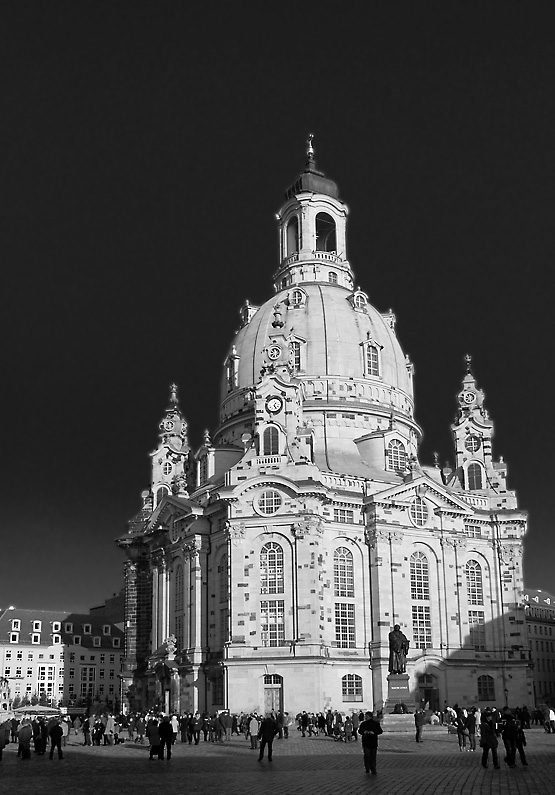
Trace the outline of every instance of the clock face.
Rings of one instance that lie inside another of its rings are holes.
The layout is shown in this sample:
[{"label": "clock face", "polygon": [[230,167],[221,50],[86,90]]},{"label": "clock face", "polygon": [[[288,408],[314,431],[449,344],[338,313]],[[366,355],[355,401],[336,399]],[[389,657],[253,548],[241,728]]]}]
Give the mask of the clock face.
[{"label": "clock face", "polygon": [[270,396],[266,401],[266,408],[268,412],[273,414],[277,413],[282,410],[283,404],[283,400],[278,396]]},{"label": "clock face", "polygon": [[281,355],[282,351],[280,347],[276,345],[272,345],[268,350],[267,355],[268,353],[268,358],[273,361],[277,360]]},{"label": "clock face", "polygon": [[472,392],[467,392],[463,394],[463,399],[466,404],[470,404],[474,402],[476,398],[475,394]]},{"label": "clock face", "polygon": [[174,422],[171,420],[166,420],[164,423],[164,429],[167,431],[171,431],[174,427]]}]

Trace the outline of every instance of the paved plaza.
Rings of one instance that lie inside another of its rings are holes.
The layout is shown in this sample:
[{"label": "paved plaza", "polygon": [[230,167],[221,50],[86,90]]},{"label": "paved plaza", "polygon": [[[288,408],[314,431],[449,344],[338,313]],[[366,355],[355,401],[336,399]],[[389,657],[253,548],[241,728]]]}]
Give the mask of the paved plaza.
[{"label": "paved plaza", "polygon": [[83,747],[72,736],[63,760],[33,755],[29,761],[17,758],[15,744],[8,745],[0,764],[0,792],[12,795],[39,795],[60,792],[83,795],[140,795],[144,793],[170,792],[174,795],[198,795],[211,792],[226,795],[292,795],[297,792],[306,795],[355,795],[371,790],[384,795],[476,795],[480,793],[495,795],[535,795],[553,792],[555,779],[555,736],[535,727],[527,732],[527,753],[529,766],[510,769],[503,763],[503,747],[500,743],[500,770],[481,768],[480,751],[459,753],[456,736],[449,735],[444,727],[428,731],[422,744],[416,744],[412,734],[384,733],[380,739],[377,776],[366,776],[363,765],[360,743],[343,744],[321,736],[302,738],[296,730],[288,740],[274,741],[274,762],[257,762],[258,754],[243,737],[233,737],[231,741],[219,744],[201,742],[198,746],[176,743],[171,761],[148,760],[148,747],[126,743],[117,746]]}]

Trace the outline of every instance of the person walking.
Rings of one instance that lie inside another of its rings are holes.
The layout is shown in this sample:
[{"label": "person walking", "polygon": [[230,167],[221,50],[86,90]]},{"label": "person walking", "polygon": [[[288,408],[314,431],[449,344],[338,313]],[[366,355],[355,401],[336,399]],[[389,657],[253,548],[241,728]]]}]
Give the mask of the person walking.
[{"label": "person walking", "polygon": [[377,759],[378,737],[383,731],[381,725],[374,717],[371,711],[365,712],[365,720],[360,723],[358,730],[359,735],[361,736],[363,753],[364,765],[366,773],[377,774]]},{"label": "person walking", "polygon": [[493,764],[495,769],[499,769],[497,750],[498,742],[495,725],[493,720],[493,716],[491,711],[488,707],[482,714],[480,747],[482,747],[482,767],[488,768],[488,756],[491,748]]},{"label": "person walking", "polygon": [[268,752],[268,762],[272,762],[272,758],[273,742],[275,735],[279,733],[279,727],[277,723],[270,713],[266,713],[265,717],[261,722],[258,733],[258,737],[260,740],[260,750],[258,759],[259,763],[263,761],[265,747],[267,746]]},{"label": "person walking", "polygon": [[476,749],[476,731],[477,725],[476,712],[476,708],[472,707],[469,711],[465,724],[466,731],[468,732],[470,751],[475,753]]}]

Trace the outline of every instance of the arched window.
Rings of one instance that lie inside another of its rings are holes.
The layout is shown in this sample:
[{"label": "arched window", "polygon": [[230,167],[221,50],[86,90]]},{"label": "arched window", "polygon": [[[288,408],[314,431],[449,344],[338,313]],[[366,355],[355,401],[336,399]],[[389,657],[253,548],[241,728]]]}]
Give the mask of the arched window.
[{"label": "arched window", "polygon": [[398,440],[394,439],[389,442],[387,451],[388,461],[388,469],[395,471],[404,471],[406,468],[406,451],[403,443]]},{"label": "arched window", "polygon": [[379,376],[379,359],[378,348],[373,345],[366,345],[366,374],[373,376]]},{"label": "arched window", "polygon": [[482,467],[477,463],[471,463],[468,467],[467,471],[468,485],[468,490],[478,490],[483,488],[482,471]]},{"label": "arched window", "polygon": [[219,586],[219,601],[222,602],[227,601],[228,597],[228,559],[225,553],[221,558],[218,568]]},{"label": "arched window", "polygon": [[339,547],[334,552],[334,595],[337,597],[354,597],[354,569],[353,556],[351,551],[345,547]]},{"label": "arched window", "polygon": [[296,341],[292,341],[290,344],[290,363],[292,368],[296,371],[300,371],[301,367],[301,347],[300,342]]},{"label": "arched window", "polygon": [[465,570],[467,586],[467,595],[468,603],[474,605],[483,605],[483,590],[482,569],[480,563],[475,560],[469,560],[466,565]]},{"label": "arched window", "polygon": [[199,484],[200,486],[204,485],[207,481],[208,477],[208,457],[205,452],[200,459],[199,464]]},{"label": "arched window", "polygon": [[495,701],[495,685],[493,677],[489,675],[482,675],[477,678],[478,690],[478,701]]},{"label": "arched window", "polygon": [[290,301],[291,305],[296,306],[301,306],[304,302],[305,298],[305,294],[299,289],[294,289],[291,294]]},{"label": "arched window", "polygon": [[415,600],[429,600],[430,596],[429,579],[429,566],[427,557],[421,551],[417,551],[411,555],[410,562],[411,594],[411,598]]},{"label": "arched window", "polygon": [[363,701],[362,679],[359,675],[353,674],[348,674],[342,677],[342,697],[343,701]]},{"label": "arched window", "polygon": [[425,501],[420,497],[418,496],[414,498],[409,507],[409,516],[414,525],[418,527],[422,527],[426,524],[428,517],[428,508]]},{"label": "arched window", "polygon": [[279,436],[278,429],[274,426],[268,426],[263,433],[263,455],[279,455]]},{"label": "arched window", "polygon": [[330,271],[328,276],[329,280],[329,282],[333,284],[337,284],[338,282],[337,272]]},{"label": "arched window", "polygon": [[299,241],[298,220],[295,215],[289,222],[287,226],[287,256],[292,254],[298,252],[299,246]]},{"label": "arched window", "polygon": [[367,303],[366,299],[364,295],[360,293],[357,293],[354,297],[354,307],[357,309],[361,310],[365,308]]},{"label": "arched window", "polygon": [[162,500],[169,492],[167,488],[162,487],[157,490],[156,497],[156,504],[158,505]]},{"label": "arched window", "polygon": [[274,542],[270,542],[264,545],[260,553],[260,562],[261,594],[275,594],[284,592],[283,559],[283,550],[281,546]]},{"label": "arched window", "polygon": [[333,218],[327,213],[322,212],[317,214],[316,219],[316,251],[336,251],[337,247],[336,238],[336,227]]},{"label": "arched window", "polygon": [[175,611],[178,612],[183,610],[184,602],[184,578],[183,567],[181,564],[177,564],[175,571]]}]

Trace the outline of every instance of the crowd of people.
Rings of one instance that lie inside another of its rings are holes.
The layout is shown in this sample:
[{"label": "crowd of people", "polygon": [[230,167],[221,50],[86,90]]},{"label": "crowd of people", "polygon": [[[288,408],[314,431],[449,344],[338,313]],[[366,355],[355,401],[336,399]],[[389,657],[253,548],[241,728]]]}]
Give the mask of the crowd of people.
[{"label": "crowd of people", "polygon": [[[11,718],[0,725],[0,760],[3,747],[10,741],[18,744],[17,755],[23,759],[31,759],[31,748],[39,756],[46,754],[49,746],[49,758],[53,760],[55,752],[63,760],[63,749],[71,733],[82,746],[118,745],[125,742],[149,745],[149,759],[171,760],[173,745],[177,742],[190,745],[205,742],[219,743],[238,735],[250,742],[250,748],[259,751],[258,760],[262,761],[266,750],[268,761],[272,761],[273,743],[276,738],[287,740],[295,730],[302,738],[321,735],[337,742],[361,742],[366,772],[375,773],[378,737],[382,732],[380,712],[376,717],[370,711],[346,713],[331,709],[319,712],[300,711],[294,716],[285,711],[269,712],[262,716],[258,712],[231,714],[227,711],[212,714],[195,711],[179,715],[156,712],[113,715],[107,712],[92,716],[64,716]],[[424,728],[427,724],[446,725],[449,732],[456,733],[460,752],[482,750],[482,766],[488,767],[490,753],[494,768],[499,769],[498,747],[500,738],[505,746],[505,761],[509,767],[515,767],[517,754],[522,765],[527,765],[525,731],[533,725],[541,725],[549,732],[555,732],[555,713],[549,707],[528,711],[527,707],[499,710],[495,708],[463,707],[456,704],[439,711],[416,709],[414,716],[416,742],[423,742]]]}]

